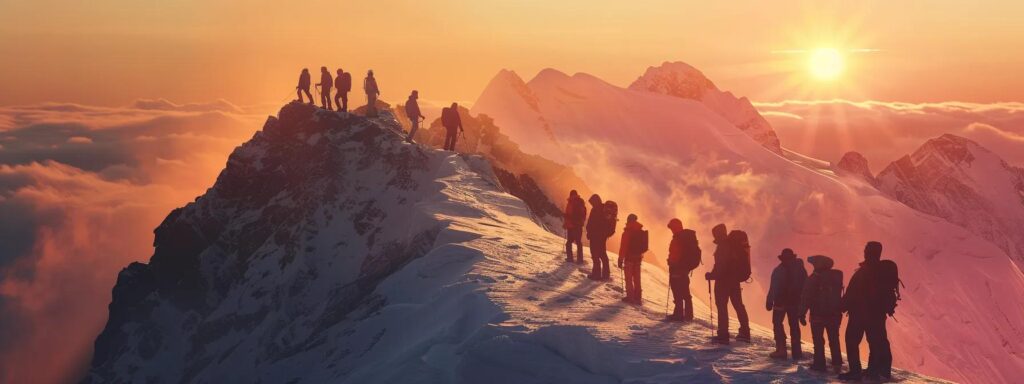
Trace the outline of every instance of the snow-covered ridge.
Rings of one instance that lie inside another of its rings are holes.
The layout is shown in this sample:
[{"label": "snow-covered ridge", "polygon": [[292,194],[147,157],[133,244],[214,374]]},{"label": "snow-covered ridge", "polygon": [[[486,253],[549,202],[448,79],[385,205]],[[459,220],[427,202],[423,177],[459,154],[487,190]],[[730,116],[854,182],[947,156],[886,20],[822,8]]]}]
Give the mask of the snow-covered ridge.
[{"label": "snow-covered ridge", "polygon": [[[402,142],[390,115],[371,120],[289,104],[248,142],[236,149],[215,185],[196,201],[172,212],[156,231],[155,253],[149,264],[134,263],[121,272],[114,290],[109,322],[98,339],[93,364],[83,382],[420,383],[614,383],[626,381],[669,382],[718,382],[813,381],[825,379],[798,366],[766,360],[768,331],[756,326],[757,344],[710,348],[705,342],[706,322],[681,326],[659,322],[664,304],[666,273],[646,265],[643,273],[648,300],[642,308],[625,305],[617,285],[589,281],[575,265],[561,263],[561,240],[535,223],[523,202],[500,190],[489,165],[479,157],[456,155]],[[934,381],[902,371],[896,374],[915,381]],[[706,318],[706,308],[698,307],[697,317]]]}]

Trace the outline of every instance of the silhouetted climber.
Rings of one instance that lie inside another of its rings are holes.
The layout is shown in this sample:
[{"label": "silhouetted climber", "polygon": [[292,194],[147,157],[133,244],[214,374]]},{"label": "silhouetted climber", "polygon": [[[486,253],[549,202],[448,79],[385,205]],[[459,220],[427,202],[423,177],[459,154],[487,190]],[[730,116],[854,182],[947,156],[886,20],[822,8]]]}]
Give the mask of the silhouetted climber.
[{"label": "silhouetted climber", "polygon": [[297,87],[296,86],[298,100],[300,103],[304,101],[303,100],[302,94],[304,91],[309,100],[309,104],[313,104],[314,102],[312,94],[310,93],[311,79],[310,74],[308,68],[304,68],[301,72]]},{"label": "silhouetted climber", "polygon": [[607,238],[612,235],[607,231],[607,224],[608,218],[605,212],[605,206],[599,195],[594,194],[587,200],[591,205],[590,215],[585,226],[586,230],[586,235],[589,240],[593,265],[591,273],[588,277],[593,280],[604,280],[610,278],[610,267],[606,247]]},{"label": "silhouetted climber", "polygon": [[348,93],[351,89],[351,74],[339,68],[337,71],[337,75],[334,80],[336,90],[336,94],[334,98],[335,105],[338,111],[347,112]]},{"label": "silhouetted climber", "polygon": [[842,271],[832,269],[834,263],[832,259],[821,255],[807,257],[808,262],[815,268],[808,278],[802,292],[800,310],[801,323],[806,324],[806,314],[810,311],[810,326],[814,349],[814,357],[810,370],[826,372],[824,346],[824,334],[827,333],[832,365],[835,372],[839,373],[843,363],[839,332],[842,317],[841,306],[841,298],[843,287],[843,275]]},{"label": "silhouetted climber", "polygon": [[[887,335],[886,324],[887,316],[894,314],[896,303],[899,299],[899,278],[896,264],[890,260],[881,260],[882,244],[872,240],[866,244],[864,251],[865,260],[851,277],[848,287],[841,301],[841,309],[849,314],[849,320],[846,330],[847,357],[849,361],[849,372],[839,375],[840,380],[859,380],[863,377],[874,380],[891,378],[892,355]],[[868,368],[862,373],[859,351],[859,344],[866,335],[869,349]]]},{"label": "silhouetted climber", "polygon": [[675,307],[672,314],[665,318],[669,321],[693,321],[693,304],[689,286],[691,272],[701,264],[701,252],[695,232],[689,229],[684,229],[681,220],[673,217],[668,224],[668,228],[672,231],[673,236],[669,246],[667,264],[669,268],[669,283]]},{"label": "silhouetted climber", "polygon": [[571,190],[564,210],[563,225],[566,231],[566,242],[565,246],[567,262],[572,262],[573,258],[572,245],[576,244],[576,260],[579,264],[583,262],[583,254],[582,239],[583,229],[587,216],[587,209],[585,203],[576,190]]},{"label": "silhouetted climber", "polygon": [[411,128],[406,140],[407,142],[411,143],[415,134],[419,127],[420,121],[425,118],[422,114],[418,105],[418,90],[413,90],[407,100],[405,106],[406,116],[411,120]]},{"label": "silhouetted climber", "polygon": [[380,91],[372,70],[369,70],[365,79],[364,80],[364,90],[367,96],[367,109],[366,116],[371,117],[377,117],[376,100],[380,93]]},{"label": "silhouetted climber", "polygon": [[716,249],[714,255],[714,265],[711,272],[705,273],[706,280],[715,280],[714,291],[716,309],[719,313],[717,335],[711,339],[713,343],[726,344],[730,343],[728,305],[731,300],[740,325],[736,340],[750,342],[749,319],[742,300],[742,291],[739,283],[748,280],[750,275],[749,258],[750,247],[745,233],[741,231],[728,232],[725,224],[719,224],[712,229]]},{"label": "silhouetted climber", "polygon": [[334,81],[327,67],[321,67],[321,82],[315,85],[320,87],[321,92],[320,95],[322,107],[328,110],[332,110],[331,97],[331,89]]},{"label": "silhouetted climber", "polygon": [[634,214],[629,214],[621,236],[619,254],[617,262],[619,268],[624,268],[626,296],[622,300],[635,304],[642,304],[641,273],[641,268],[643,255],[648,249],[648,233],[638,221],[638,217]]},{"label": "silhouetted climber", "polygon": [[770,287],[767,295],[766,309],[772,312],[772,318],[776,350],[769,355],[772,358],[783,359],[787,357],[786,335],[784,322],[788,321],[790,331],[792,358],[797,361],[802,358],[801,338],[799,321],[803,318],[799,312],[800,299],[807,276],[806,270],[801,259],[790,249],[786,247],[778,257],[780,264],[772,271]]},{"label": "silhouetted climber", "polygon": [[464,131],[459,113],[458,112],[458,103],[454,103],[448,108],[443,108],[441,118],[442,124],[446,129],[446,133],[444,149],[450,151],[455,151],[455,147],[457,139],[459,133]]}]

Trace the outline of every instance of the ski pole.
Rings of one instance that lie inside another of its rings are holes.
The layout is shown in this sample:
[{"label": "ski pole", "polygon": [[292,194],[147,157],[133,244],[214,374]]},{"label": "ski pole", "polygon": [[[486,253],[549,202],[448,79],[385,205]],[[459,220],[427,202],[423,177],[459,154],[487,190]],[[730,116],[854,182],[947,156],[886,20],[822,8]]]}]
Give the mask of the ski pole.
[{"label": "ski pole", "polygon": [[708,300],[710,312],[709,329],[711,333],[712,338],[714,335],[713,331],[714,327],[714,307],[712,303],[712,294],[711,281],[707,280],[708,283],[709,301]]},{"label": "ski pole", "polygon": [[668,313],[669,303],[669,294],[671,290],[671,277],[670,275],[669,282],[669,286],[667,290],[666,291],[665,310],[665,315],[668,316],[669,312]]}]

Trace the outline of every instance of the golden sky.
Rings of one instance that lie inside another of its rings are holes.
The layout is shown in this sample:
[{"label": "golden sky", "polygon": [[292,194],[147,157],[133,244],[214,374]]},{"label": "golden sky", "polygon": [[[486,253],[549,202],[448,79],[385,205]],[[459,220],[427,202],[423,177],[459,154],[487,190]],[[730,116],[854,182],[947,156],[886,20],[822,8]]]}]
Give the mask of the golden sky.
[{"label": "golden sky", "polygon": [[[647,67],[668,60],[682,60],[700,68],[722,88],[762,101],[840,97],[854,100],[1011,102],[1024,99],[1024,22],[1024,1],[771,1],[646,1],[518,0],[231,1],[191,0],[165,1],[111,0],[82,1],[0,0],[0,105],[61,101],[120,106],[138,98],[163,98],[183,102],[225,99],[240,104],[277,103],[291,95],[300,68],[342,67],[362,76],[369,67],[376,71],[385,100],[401,100],[415,87],[426,100],[473,100],[499,68],[510,68],[527,78],[543,68],[552,67],[568,72],[588,72],[618,85],[627,85]],[[831,47],[845,53],[845,70],[836,80],[824,81],[811,76],[806,67],[808,49]]]}]

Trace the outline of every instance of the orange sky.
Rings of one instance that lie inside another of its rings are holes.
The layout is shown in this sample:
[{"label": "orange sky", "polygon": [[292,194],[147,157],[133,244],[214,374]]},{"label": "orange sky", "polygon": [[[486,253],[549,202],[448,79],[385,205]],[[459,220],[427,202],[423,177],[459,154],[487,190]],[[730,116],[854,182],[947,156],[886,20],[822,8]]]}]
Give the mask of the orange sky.
[{"label": "orange sky", "polygon": [[[889,1],[833,2],[761,1],[702,2],[663,0],[637,2],[565,0],[440,0],[427,2],[406,0],[348,1],[153,1],[103,0],[84,2],[41,0],[0,0],[0,105],[64,101],[104,105],[125,104],[137,98],[163,98],[183,102],[223,98],[240,104],[277,103],[291,94],[300,67],[341,66],[361,75],[371,66],[377,73],[385,100],[400,100],[414,87],[428,100],[473,100],[496,70],[509,67],[528,77],[545,66],[590,73],[625,86],[649,66],[668,60],[682,60],[697,66],[722,87],[761,101],[837,97],[858,100],[938,101],[953,100],[986,102],[1024,100],[1024,77],[1018,75],[1024,63],[1024,1]],[[806,73],[804,55],[777,51],[821,47],[880,50],[849,55],[847,72],[834,82],[815,81]]]}]

